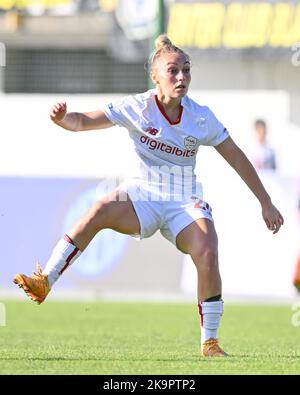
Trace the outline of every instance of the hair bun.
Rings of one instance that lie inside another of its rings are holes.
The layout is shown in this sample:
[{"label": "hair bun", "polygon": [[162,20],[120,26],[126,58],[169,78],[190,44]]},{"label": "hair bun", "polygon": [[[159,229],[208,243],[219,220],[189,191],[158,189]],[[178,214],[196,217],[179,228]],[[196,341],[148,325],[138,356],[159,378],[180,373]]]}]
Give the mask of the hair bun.
[{"label": "hair bun", "polygon": [[155,41],[155,47],[157,51],[164,47],[167,47],[172,46],[172,42],[171,41],[166,34],[161,34],[163,35],[158,36]]}]

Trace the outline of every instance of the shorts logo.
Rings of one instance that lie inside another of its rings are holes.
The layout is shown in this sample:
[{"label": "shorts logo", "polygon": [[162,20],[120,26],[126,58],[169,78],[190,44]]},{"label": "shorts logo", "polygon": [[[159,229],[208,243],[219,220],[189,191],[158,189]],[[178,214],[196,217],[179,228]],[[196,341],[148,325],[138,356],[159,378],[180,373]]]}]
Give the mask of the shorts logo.
[{"label": "shorts logo", "polygon": [[195,137],[191,136],[187,136],[189,137],[185,137],[184,142],[185,147],[189,150],[196,148],[197,143],[198,141]]},{"label": "shorts logo", "polygon": [[211,216],[212,214],[212,209],[209,204],[200,199],[195,196],[192,196],[191,199],[193,200],[194,204],[194,208],[200,209],[205,212],[209,215]]},{"label": "shorts logo", "polygon": [[146,133],[150,133],[149,134],[154,136],[159,132],[156,128],[148,127],[145,131]]}]

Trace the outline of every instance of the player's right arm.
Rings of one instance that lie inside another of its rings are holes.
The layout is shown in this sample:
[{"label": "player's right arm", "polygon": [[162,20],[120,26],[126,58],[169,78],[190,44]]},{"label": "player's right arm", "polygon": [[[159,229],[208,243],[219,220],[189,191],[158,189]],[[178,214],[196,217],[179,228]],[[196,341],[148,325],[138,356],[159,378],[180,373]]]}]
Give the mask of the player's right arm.
[{"label": "player's right arm", "polygon": [[67,113],[67,106],[65,102],[64,102],[54,104],[50,111],[50,119],[55,123],[63,128],[67,130],[74,131],[84,131],[91,130],[108,128],[114,125],[107,117],[103,111],[101,110],[90,112],[83,113],[73,112]]}]

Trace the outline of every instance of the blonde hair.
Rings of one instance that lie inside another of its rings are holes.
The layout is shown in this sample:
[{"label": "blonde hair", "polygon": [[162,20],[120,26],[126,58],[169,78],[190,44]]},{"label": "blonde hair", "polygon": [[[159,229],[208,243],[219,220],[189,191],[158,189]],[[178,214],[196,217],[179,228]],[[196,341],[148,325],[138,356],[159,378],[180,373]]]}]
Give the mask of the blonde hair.
[{"label": "blonde hair", "polygon": [[181,49],[174,45],[167,35],[165,34],[161,34],[163,35],[158,36],[155,41],[155,49],[152,53],[149,58],[148,65],[149,70],[152,71],[153,67],[157,60],[162,54],[167,53],[179,53],[184,54],[189,60],[189,56]]},{"label": "blonde hair", "polygon": [[163,48],[164,47],[171,47],[173,45],[171,41],[166,34],[161,34],[163,35],[158,36],[155,41],[155,45],[156,51],[157,51]]}]

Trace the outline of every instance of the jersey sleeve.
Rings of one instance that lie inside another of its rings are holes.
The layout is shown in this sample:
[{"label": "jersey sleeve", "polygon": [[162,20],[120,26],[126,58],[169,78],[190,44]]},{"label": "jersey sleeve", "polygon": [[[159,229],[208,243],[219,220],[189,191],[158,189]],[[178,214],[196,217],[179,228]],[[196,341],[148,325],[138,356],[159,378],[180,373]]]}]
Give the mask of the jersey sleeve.
[{"label": "jersey sleeve", "polygon": [[207,120],[208,126],[208,132],[206,140],[205,145],[212,146],[216,146],[223,142],[224,141],[229,137],[229,134],[227,130],[223,125],[216,117],[212,111],[208,108]]},{"label": "jersey sleeve", "polygon": [[128,98],[123,98],[123,99],[112,102],[106,105],[102,108],[105,114],[112,123],[121,127],[126,127],[124,128],[130,129],[133,127],[132,110]]}]

